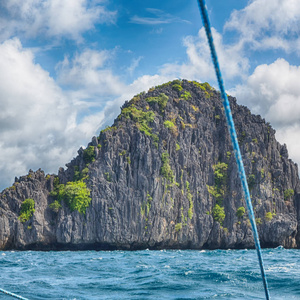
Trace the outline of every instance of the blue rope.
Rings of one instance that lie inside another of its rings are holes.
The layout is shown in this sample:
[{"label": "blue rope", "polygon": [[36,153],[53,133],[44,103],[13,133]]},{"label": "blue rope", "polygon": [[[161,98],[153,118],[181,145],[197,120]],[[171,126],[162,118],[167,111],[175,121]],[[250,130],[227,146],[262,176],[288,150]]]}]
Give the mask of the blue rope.
[{"label": "blue rope", "polygon": [[0,292],[1,292],[10,296],[14,297],[18,299],[25,300],[30,300],[28,299],[23,297],[7,291],[3,289],[0,288]]},{"label": "blue rope", "polygon": [[253,210],[247,181],[241,154],[234,125],[229,102],[226,94],[218,61],[216,52],[213,41],[210,24],[206,7],[205,0],[199,0],[199,5],[201,13],[202,19],[206,32],[211,53],[212,58],[214,65],[219,86],[223,100],[223,106],[224,106],[227,123],[232,143],[240,177],[246,201],[246,204],[248,209],[248,213],[251,225],[258,258],[265,292],[266,299],[269,300],[270,298],[268,288],[267,280],[264,268],[259,239]]}]

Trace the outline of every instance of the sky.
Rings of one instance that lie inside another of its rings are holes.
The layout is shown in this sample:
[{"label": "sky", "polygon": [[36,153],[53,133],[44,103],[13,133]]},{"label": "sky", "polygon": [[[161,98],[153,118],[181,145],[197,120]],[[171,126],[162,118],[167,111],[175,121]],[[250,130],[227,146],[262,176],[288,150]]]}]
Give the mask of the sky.
[{"label": "sky", "polygon": [[[117,0],[0,0],[0,189],[11,186],[15,177],[27,174],[29,170],[43,169],[47,173],[55,173],[75,156],[79,147],[85,147],[100,130],[113,122],[120,112],[120,106],[135,95],[152,87],[177,78],[207,82],[217,88],[216,79],[204,30],[202,24],[197,1]],[[239,104],[245,105],[268,121],[276,131],[276,137],[281,144],[286,143],[291,157],[295,162],[300,163],[300,140],[299,136],[300,122],[300,1],[296,0],[206,0],[215,42],[227,93],[236,97]]]}]

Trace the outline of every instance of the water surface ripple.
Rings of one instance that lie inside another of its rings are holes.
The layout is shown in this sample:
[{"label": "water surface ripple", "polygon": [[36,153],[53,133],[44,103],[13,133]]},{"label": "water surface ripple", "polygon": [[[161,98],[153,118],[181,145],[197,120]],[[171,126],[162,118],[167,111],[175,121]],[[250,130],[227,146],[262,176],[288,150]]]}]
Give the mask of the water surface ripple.
[{"label": "water surface ripple", "polygon": [[[69,299],[73,300],[94,299],[183,299],[265,299],[260,273],[255,250],[222,250],[208,251],[176,250],[146,251],[82,251],[48,252],[28,251],[22,252],[12,251],[0,252],[1,288],[33,300],[44,299]],[[300,250],[287,250],[280,247],[274,249],[263,249],[263,255],[270,292],[271,299],[300,299]],[[0,293],[0,299],[14,299],[6,295]]]}]

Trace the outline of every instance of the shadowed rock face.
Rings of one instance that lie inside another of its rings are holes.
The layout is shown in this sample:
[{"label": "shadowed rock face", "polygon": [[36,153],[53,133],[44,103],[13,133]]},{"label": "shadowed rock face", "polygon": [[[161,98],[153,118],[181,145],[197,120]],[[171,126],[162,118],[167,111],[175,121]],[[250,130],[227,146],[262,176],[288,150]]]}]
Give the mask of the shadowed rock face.
[{"label": "shadowed rock face", "polygon": [[[60,169],[58,175],[61,184],[77,180],[84,169],[88,176],[85,181],[91,192],[91,202],[84,215],[73,211],[62,201],[57,213],[49,207],[55,198],[49,194],[54,188],[55,175],[45,175],[43,171],[39,170],[15,180],[14,185],[0,193],[0,249],[135,249],[188,248],[192,249],[239,248],[253,248],[254,244],[247,214],[237,216],[238,209],[245,206],[219,93],[208,85],[184,80],[174,81],[152,89],[133,98],[122,107],[122,112],[112,126],[101,132],[99,137],[94,137],[89,145],[92,154],[89,158],[86,151],[80,149],[77,156],[67,165],[67,169]],[[247,108],[236,104],[235,98],[229,97],[249,184],[262,247],[275,247],[281,245],[288,248],[300,247],[299,223],[300,209],[300,189],[297,166],[288,157],[287,149],[275,140],[275,131],[260,116],[252,115]],[[29,220],[22,223],[19,219],[21,204],[27,197],[35,200],[35,212]],[[287,190],[291,190],[295,193],[287,196]]]}]

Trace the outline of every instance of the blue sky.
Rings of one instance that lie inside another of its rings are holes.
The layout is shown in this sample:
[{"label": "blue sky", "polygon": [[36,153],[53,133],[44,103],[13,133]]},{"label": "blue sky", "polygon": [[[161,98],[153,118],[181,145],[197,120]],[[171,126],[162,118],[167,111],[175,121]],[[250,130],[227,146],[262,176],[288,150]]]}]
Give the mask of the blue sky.
[{"label": "blue sky", "polygon": [[[8,187],[13,183],[14,177],[27,174],[28,170],[42,168],[47,173],[56,173],[58,169],[74,157],[79,147],[87,145],[93,135],[98,135],[100,129],[111,124],[120,111],[120,106],[134,95],[151,87],[176,78],[182,78],[209,83],[217,88],[209,51],[196,0],[179,1],[65,0],[14,0],[0,1],[0,101],[1,105],[0,120],[0,188]],[[216,46],[228,93],[237,97],[238,103],[248,106],[254,113],[262,115],[277,131],[276,135],[279,142],[287,144],[291,158],[300,163],[299,140],[300,114],[300,69],[299,65],[300,45],[300,2],[293,0],[278,1],[258,0],[206,0]]]}]

